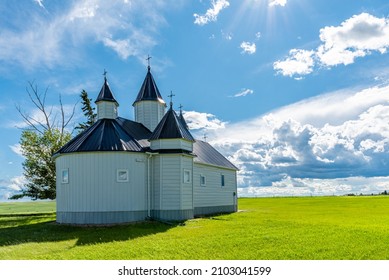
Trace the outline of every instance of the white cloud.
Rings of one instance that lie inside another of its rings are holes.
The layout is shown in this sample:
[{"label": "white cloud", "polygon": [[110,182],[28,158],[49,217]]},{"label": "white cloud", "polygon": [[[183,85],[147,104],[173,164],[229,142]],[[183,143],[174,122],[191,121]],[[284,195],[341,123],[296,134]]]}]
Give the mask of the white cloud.
[{"label": "white cloud", "polygon": [[338,26],[328,26],[320,29],[320,39],[322,43],[315,51],[299,50],[294,49],[290,51],[288,58],[282,61],[276,61],[273,66],[275,70],[285,76],[306,75],[312,72],[315,65],[322,65],[326,67],[330,67],[342,64],[346,65],[354,63],[356,58],[369,55],[374,51],[382,54],[387,52],[389,45],[389,19],[385,18],[378,18],[366,13],[361,13],[346,20]]},{"label": "white cloud", "polygon": [[41,8],[45,9],[45,5],[44,7],[43,2],[45,1],[41,0],[34,0],[34,2],[38,4]]},{"label": "white cloud", "polygon": [[4,201],[8,200],[11,196],[21,191],[23,187],[27,182],[24,176],[17,176],[10,179],[0,179],[0,201]]},{"label": "white cloud", "polygon": [[11,150],[15,153],[20,156],[24,156],[23,155],[21,148],[21,146],[18,142],[17,144],[11,145],[9,146]]},{"label": "white cloud", "polygon": [[[50,16],[35,11],[31,11],[28,22],[20,22],[16,17],[10,26],[18,26],[18,28],[0,27],[0,62],[20,65],[29,70],[34,68],[43,66],[51,68],[59,64],[64,65],[77,65],[87,53],[82,52],[80,46],[101,44],[115,52],[123,59],[133,56],[137,57],[143,61],[145,53],[157,44],[156,40],[159,30],[165,23],[163,13],[170,4],[163,2],[151,3],[144,1],[133,2],[92,0],[83,1],[65,2],[55,6],[55,10],[49,10]],[[140,11],[148,10],[147,15]]]},{"label": "white cloud", "polygon": [[224,128],[226,124],[227,123],[220,120],[213,115],[208,113],[204,113],[193,111],[184,111],[183,114],[186,121],[190,129],[195,130],[213,130],[223,128]]},{"label": "white cloud", "polygon": [[[368,193],[374,189],[364,189],[360,184],[353,189],[347,187],[342,190],[342,186],[334,186],[334,189],[320,190],[318,186],[323,186],[333,179],[335,183],[355,177],[368,178],[387,176],[387,171],[389,167],[389,137],[389,86],[371,88],[354,92],[346,90],[324,95],[293,104],[254,119],[238,123],[228,123],[224,127],[207,132],[211,143],[230,159],[234,164],[240,168],[239,176],[239,187],[265,187],[274,188],[275,194],[283,186],[289,186],[288,193],[297,195],[301,190],[294,192],[297,186],[304,187],[307,195],[314,193],[314,195],[349,192],[361,192]],[[349,186],[355,185],[356,180],[350,179]],[[279,192],[284,193],[285,187]]]},{"label": "white cloud", "polygon": [[243,97],[254,93],[255,92],[251,89],[242,88],[240,92],[236,93],[233,97]]},{"label": "white cloud", "polygon": [[277,72],[285,76],[304,75],[311,73],[313,71],[314,61],[313,57],[314,55],[314,51],[310,51],[298,49],[292,49],[289,53],[289,57],[282,61],[278,61],[274,62],[273,67]]},{"label": "white cloud", "polygon": [[389,189],[389,177],[379,176],[381,177],[354,177],[330,179],[295,179],[288,177],[283,178],[281,181],[274,183],[268,187],[256,187],[238,188],[238,195],[248,197],[258,197],[281,196],[326,196],[337,195],[354,194],[359,195],[360,193],[367,194],[377,194]]},{"label": "white cloud", "polygon": [[213,22],[217,21],[218,16],[221,11],[222,10],[226,8],[230,5],[228,1],[226,0],[213,0],[211,1],[212,7],[208,9],[204,15],[200,15],[196,13],[194,15],[195,19],[194,23],[201,26],[210,23],[208,22]]},{"label": "white cloud", "polygon": [[287,0],[269,0],[269,6],[285,6],[287,4]]},{"label": "white cloud", "polygon": [[241,50],[242,48],[242,53],[253,54],[256,52],[256,45],[255,43],[251,43],[249,42],[243,41],[240,46]]}]

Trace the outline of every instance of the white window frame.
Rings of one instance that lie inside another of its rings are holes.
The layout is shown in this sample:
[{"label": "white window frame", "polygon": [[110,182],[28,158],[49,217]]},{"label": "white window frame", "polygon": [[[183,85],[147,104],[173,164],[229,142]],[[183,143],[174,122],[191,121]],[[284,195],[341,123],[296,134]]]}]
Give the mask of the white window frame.
[{"label": "white window frame", "polygon": [[[191,170],[187,169],[184,169],[183,172],[183,183],[190,184],[192,181],[192,174]],[[187,177],[186,175],[187,173]]]},{"label": "white window frame", "polygon": [[[202,174],[200,174],[200,186],[205,187],[206,185],[206,176]],[[204,178],[204,183],[202,179]]]},{"label": "white window frame", "polygon": [[61,174],[61,183],[64,184],[68,184],[69,182],[69,169],[62,169]]},{"label": "white window frame", "polygon": [[[116,181],[119,183],[129,182],[129,170],[127,169],[117,169],[116,176]],[[126,176],[125,178],[121,177],[124,176],[121,174],[125,174]]]}]

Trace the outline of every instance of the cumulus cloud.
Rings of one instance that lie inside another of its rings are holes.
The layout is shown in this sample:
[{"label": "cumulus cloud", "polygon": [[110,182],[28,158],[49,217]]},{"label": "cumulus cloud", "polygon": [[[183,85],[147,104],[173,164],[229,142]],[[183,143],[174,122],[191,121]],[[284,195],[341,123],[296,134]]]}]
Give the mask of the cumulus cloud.
[{"label": "cumulus cloud", "polygon": [[184,111],[183,114],[188,126],[191,130],[214,130],[218,129],[225,128],[226,122],[224,122],[217,118],[212,114],[193,111]]},{"label": "cumulus cloud", "polygon": [[242,49],[242,53],[247,54],[254,54],[256,51],[256,44],[254,43],[252,43],[244,41],[240,44],[240,48]]},{"label": "cumulus cloud", "polygon": [[315,52],[314,51],[310,51],[298,49],[292,49],[289,53],[289,57],[283,61],[281,60],[274,62],[273,67],[277,72],[285,76],[304,75],[311,73],[313,71],[314,61],[313,57]]},{"label": "cumulus cloud", "polygon": [[[289,188],[288,192],[292,194],[296,187],[300,187],[305,190],[306,194],[324,194],[348,192],[362,192],[362,185],[354,189],[337,187],[337,189],[321,191],[314,186],[323,186],[332,180],[336,182],[349,178],[370,178],[387,176],[389,165],[389,87],[377,87],[353,92],[347,91],[328,94],[291,105],[249,121],[225,124],[225,128],[217,129],[208,133],[211,143],[230,159],[240,169],[239,178],[239,187],[271,187],[276,191],[285,186]],[[374,189],[364,189],[363,193],[368,193]],[[352,186],[355,181],[351,180],[346,184]]]},{"label": "cumulus cloud", "polygon": [[0,201],[4,201],[8,200],[11,196],[21,191],[23,187],[27,182],[24,176],[17,176],[8,180],[4,179],[0,179]]},{"label": "cumulus cloud", "polygon": [[248,89],[244,88],[242,89],[237,93],[234,95],[232,96],[235,97],[242,97],[253,94],[255,92],[252,89]]},{"label": "cumulus cloud", "polygon": [[356,177],[327,179],[308,179],[292,178],[287,176],[280,181],[274,183],[270,186],[260,188],[256,187],[238,188],[238,192],[239,196],[252,197],[292,196],[326,196],[352,194],[377,194],[389,189],[389,177],[382,176],[378,177]]},{"label": "cumulus cloud", "polygon": [[285,6],[287,4],[287,0],[269,0],[269,6]]},{"label": "cumulus cloud", "polygon": [[211,3],[212,7],[207,10],[205,14],[201,15],[200,15],[196,13],[193,15],[195,19],[194,23],[201,26],[204,25],[208,24],[209,22],[213,22],[217,21],[218,16],[221,11],[222,10],[226,8],[230,5],[228,1],[226,0],[212,0]]},{"label": "cumulus cloud", "polygon": [[373,52],[386,53],[389,46],[389,19],[376,17],[367,13],[362,13],[353,16],[343,22],[338,26],[326,26],[320,30],[320,39],[322,43],[314,51],[310,50],[291,50],[288,57],[284,60],[276,61],[273,66],[276,71],[284,76],[305,75],[310,74],[315,66],[332,67],[341,64],[346,65],[354,63],[356,58],[369,55]]},{"label": "cumulus cloud", "polygon": [[[81,61],[84,54],[80,51],[80,46],[86,45],[101,44],[115,53],[123,59],[133,56],[144,59],[144,52],[155,46],[159,28],[165,24],[163,12],[169,3],[159,2],[152,4],[145,1],[132,2],[124,1],[115,1],[89,0],[87,1],[75,1],[62,3],[47,11],[51,16],[31,10],[28,21],[20,21],[20,17],[14,17],[14,23],[0,26],[0,61],[10,64],[22,65],[24,68],[31,69],[37,66],[45,66],[50,68],[60,64],[74,65],[76,61]],[[147,17],[144,16],[143,10],[148,10]],[[35,1],[39,6],[44,1]]]}]

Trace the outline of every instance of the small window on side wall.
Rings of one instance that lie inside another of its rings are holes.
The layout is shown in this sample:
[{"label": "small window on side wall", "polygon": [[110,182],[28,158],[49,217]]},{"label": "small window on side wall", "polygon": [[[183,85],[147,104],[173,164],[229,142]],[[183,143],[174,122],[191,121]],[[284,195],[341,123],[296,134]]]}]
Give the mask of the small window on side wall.
[{"label": "small window on side wall", "polygon": [[224,174],[221,174],[221,187],[224,187],[225,185],[225,178]]},{"label": "small window on side wall", "polygon": [[118,169],[117,172],[117,182],[128,182],[129,180],[129,173],[127,169]]},{"label": "small window on side wall", "polygon": [[200,177],[200,185],[202,186],[206,186],[206,177],[205,176],[201,174]]},{"label": "small window on side wall", "polygon": [[191,171],[186,169],[184,169],[183,176],[183,182],[186,183],[191,183]]},{"label": "small window on side wall", "polygon": [[68,184],[69,182],[69,170],[67,169],[63,169],[62,172],[61,182],[64,184]]}]

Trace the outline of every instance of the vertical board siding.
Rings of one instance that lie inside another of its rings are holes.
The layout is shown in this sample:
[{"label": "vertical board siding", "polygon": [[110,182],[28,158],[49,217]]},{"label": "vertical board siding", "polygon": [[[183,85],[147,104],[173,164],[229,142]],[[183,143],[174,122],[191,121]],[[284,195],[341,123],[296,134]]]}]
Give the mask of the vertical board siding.
[{"label": "vertical board siding", "polygon": [[112,102],[102,101],[100,101],[97,105],[97,114],[98,114],[97,118],[100,119],[106,118],[113,119],[117,118],[117,113],[116,104]]},{"label": "vertical board siding", "polygon": [[162,118],[165,112],[165,104],[155,101],[140,101],[135,104],[135,121],[141,123],[146,126],[146,127],[152,131],[153,131],[158,124]]},{"label": "vertical board siding", "polygon": [[[57,174],[61,174],[61,170],[65,169],[69,169],[69,184],[62,184],[60,176],[57,177],[57,211],[81,212],[90,211],[137,211],[146,209],[147,191],[147,173],[147,163],[145,155],[140,153],[96,152],[90,153],[82,153],[63,155],[56,159]],[[129,182],[118,182],[116,177],[117,169],[128,169],[129,173]]]},{"label": "vertical board siding", "polygon": [[[194,163],[194,207],[204,207],[217,206],[236,205],[236,194],[237,190],[236,177],[236,171],[231,170]],[[206,185],[201,187],[200,181],[200,175],[206,176]],[[221,175],[223,174],[225,178],[225,185],[223,188],[221,185]]]}]

